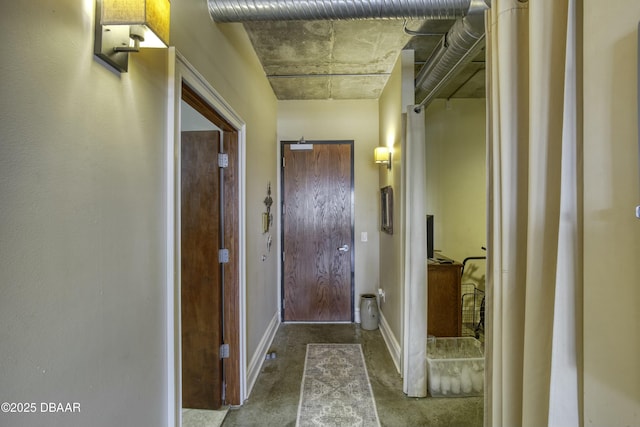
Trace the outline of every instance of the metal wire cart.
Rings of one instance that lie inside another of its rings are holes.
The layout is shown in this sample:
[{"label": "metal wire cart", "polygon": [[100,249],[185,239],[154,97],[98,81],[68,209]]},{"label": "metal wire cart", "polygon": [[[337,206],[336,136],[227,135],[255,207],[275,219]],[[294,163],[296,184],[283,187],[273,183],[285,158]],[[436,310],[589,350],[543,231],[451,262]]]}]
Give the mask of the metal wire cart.
[{"label": "metal wire cart", "polygon": [[[485,295],[484,290],[479,289],[476,282],[462,283],[461,288],[462,299],[461,303],[462,317],[462,336],[474,336],[477,340],[484,336],[484,317]],[[463,259],[462,276],[465,281],[465,270],[469,274],[469,269],[472,272],[478,269],[477,263],[486,260],[486,256],[474,256]],[[470,269],[473,264],[475,270]]]}]

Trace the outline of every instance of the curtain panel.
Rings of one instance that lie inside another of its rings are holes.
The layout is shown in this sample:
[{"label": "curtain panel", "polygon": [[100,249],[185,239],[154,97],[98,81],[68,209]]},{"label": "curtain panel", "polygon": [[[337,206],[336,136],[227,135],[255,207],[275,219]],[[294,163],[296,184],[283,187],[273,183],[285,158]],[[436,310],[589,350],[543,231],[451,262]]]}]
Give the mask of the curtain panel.
[{"label": "curtain panel", "polygon": [[404,267],[405,313],[404,374],[403,391],[410,397],[427,397],[426,350],[427,326],[427,285],[426,220],[426,160],[424,108],[418,112],[408,105],[405,123],[405,145],[403,151],[405,161],[402,173],[404,208],[402,212],[404,219],[403,242],[405,263]]},{"label": "curtain panel", "polygon": [[578,346],[581,341],[581,318],[577,303],[582,287],[582,260],[580,143],[577,134],[579,116],[578,105],[576,57],[576,5],[574,0],[494,0],[487,16],[487,76],[488,255],[485,418],[485,426],[565,426],[580,425],[579,364]]}]

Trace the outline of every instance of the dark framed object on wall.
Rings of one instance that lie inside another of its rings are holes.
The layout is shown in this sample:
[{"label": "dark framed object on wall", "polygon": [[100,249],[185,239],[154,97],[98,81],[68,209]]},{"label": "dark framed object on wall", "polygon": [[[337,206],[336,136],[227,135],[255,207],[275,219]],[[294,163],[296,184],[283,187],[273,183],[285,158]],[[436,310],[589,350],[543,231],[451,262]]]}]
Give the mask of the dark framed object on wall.
[{"label": "dark framed object on wall", "polygon": [[387,186],[382,188],[381,189],[381,230],[389,234],[393,234],[393,190],[391,186]]}]

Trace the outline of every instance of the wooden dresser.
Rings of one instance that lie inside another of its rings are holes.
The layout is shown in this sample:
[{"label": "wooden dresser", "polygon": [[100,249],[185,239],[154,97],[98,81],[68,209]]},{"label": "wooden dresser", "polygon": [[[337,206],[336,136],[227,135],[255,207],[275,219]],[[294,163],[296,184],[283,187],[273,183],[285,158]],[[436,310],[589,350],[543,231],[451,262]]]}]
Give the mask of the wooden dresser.
[{"label": "wooden dresser", "polygon": [[428,260],[427,265],[428,286],[427,323],[427,334],[439,337],[456,337],[461,335],[461,280],[462,264],[454,261],[447,263],[440,263]]}]

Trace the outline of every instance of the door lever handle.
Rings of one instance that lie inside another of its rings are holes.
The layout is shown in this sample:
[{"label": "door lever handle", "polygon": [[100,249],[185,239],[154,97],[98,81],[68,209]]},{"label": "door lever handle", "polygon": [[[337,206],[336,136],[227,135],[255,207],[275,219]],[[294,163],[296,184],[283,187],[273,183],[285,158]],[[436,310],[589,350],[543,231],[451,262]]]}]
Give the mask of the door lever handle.
[{"label": "door lever handle", "polygon": [[349,246],[346,244],[345,244],[342,246],[337,248],[337,250],[343,252],[347,252],[349,250]]}]

